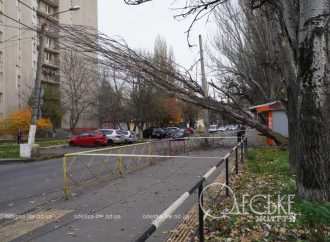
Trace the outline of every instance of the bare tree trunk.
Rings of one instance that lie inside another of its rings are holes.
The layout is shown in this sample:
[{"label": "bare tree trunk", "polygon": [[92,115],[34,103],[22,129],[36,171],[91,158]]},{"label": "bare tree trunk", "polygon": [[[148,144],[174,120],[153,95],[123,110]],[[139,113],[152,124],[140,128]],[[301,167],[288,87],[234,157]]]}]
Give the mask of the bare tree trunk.
[{"label": "bare tree trunk", "polygon": [[301,0],[300,5],[301,9],[300,14],[301,24],[300,28],[304,30],[301,33],[299,47],[299,68],[298,79],[301,89],[297,104],[298,123],[297,128],[299,151],[298,161],[297,178],[298,193],[301,198],[312,200],[325,201],[330,201],[330,128],[328,124],[329,116],[329,103],[328,105],[330,90],[329,81],[326,68],[329,62],[327,50],[328,48],[327,24],[328,24],[330,4],[328,0]]}]

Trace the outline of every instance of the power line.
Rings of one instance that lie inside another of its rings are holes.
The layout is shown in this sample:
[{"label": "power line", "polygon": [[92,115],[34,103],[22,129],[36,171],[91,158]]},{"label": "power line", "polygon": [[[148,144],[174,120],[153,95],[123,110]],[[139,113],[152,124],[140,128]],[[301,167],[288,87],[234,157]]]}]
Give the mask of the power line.
[{"label": "power line", "polygon": [[24,38],[10,39],[3,41],[0,42],[0,44],[5,44],[5,43],[18,41],[31,39],[32,40],[36,38],[33,37],[26,37]]},{"label": "power line", "polygon": [[26,7],[32,10],[32,11],[36,11],[37,9],[34,8],[29,5],[21,0],[19,0],[17,1]]},{"label": "power line", "polygon": [[13,25],[1,24],[0,25],[0,26],[4,26],[2,27],[6,28],[21,29],[25,29],[25,28]]},{"label": "power line", "polygon": [[27,25],[19,21],[14,18],[9,16],[2,12],[0,12],[0,14],[9,19],[27,28],[32,31],[37,32],[38,32],[38,30],[33,28],[33,27]]}]

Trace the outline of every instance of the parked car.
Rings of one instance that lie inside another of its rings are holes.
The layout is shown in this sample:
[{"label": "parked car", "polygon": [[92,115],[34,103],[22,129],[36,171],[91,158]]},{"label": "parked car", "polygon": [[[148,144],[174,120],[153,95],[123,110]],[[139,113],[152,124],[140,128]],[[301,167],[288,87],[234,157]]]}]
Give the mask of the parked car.
[{"label": "parked car", "polygon": [[187,128],[186,127],[185,132],[190,135],[194,134],[194,129],[192,128]]},{"label": "parked car", "polygon": [[144,130],[143,131],[143,138],[148,139],[148,138],[152,138],[152,134],[154,129],[154,127],[149,127],[151,128],[148,128]]},{"label": "parked car", "polygon": [[72,136],[69,140],[69,145],[72,146],[85,146],[102,145],[106,145],[108,144],[108,140],[106,136],[103,133],[95,131],[91,131],[93,132],[85,132],[78,135],[76,135]]},{"label": "parked car", "polygon": [[210,125],[209,129],[208,130],[209,133],[216,133],[218,131],[217,126],[218,125]]},{"label": "parked car", "polygon": [[114,129],[101,129],[98,131],[107,136],[108,142],[108,144],[120,144],[125,142],[125,138],[123,134],[122,134],[120,130]]},{"label": "parked car", "polygon": [[180,130],[178,127],[168,127],[164,129],[165,131],[165,137],[170,138],[172,138],[175,134],[177,132]]},{"label": "parked car", "polygon": [[132,131],[122,130],[121,129],[118,133],[124,136],[124,142],[127,143],[133,143],[137,142],[137,139],[138,141],[136,134]]},{"label": "parked car", "polygon": [[238,125],[228,125],[227,128],[227,130],[234,131],[238,129]]},{"label": "parked car", "polygon": [[154,128],[152,133],[151,138],[154,138],[161,139],[166,137],[166,133],[164,129],[160,128]]},{"label": "parked car", "polygon": [[222,126],[218,128],[218,131],[223,132],[227,131],[227,127],[226,126]]},{"label": "parked car", "polygon": [[172,137],[170,138],[177,140],[182,139],[188,136],[188,135],[185,131],[185,129],[180,129],[178,130],[177,130],[172,133]]}]

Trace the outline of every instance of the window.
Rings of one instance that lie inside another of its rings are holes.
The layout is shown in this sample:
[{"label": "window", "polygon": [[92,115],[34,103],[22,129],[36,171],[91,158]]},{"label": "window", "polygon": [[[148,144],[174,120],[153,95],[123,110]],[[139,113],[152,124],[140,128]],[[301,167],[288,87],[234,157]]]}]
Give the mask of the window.
[{"label": "window", "polygon": [[45,61],[48,63],[52,62],[53,58],[53,55],[52,54],[47,52],[46,54],[45,52]]},{"label": "window", "polygon": [[3,102],[3,93],[0,92],[0,106]]}]

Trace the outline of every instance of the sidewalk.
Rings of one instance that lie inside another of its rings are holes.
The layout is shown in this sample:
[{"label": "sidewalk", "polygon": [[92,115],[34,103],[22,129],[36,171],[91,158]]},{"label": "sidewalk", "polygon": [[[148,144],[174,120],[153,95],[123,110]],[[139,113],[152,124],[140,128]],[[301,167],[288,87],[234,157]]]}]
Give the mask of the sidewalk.
[{"label": "sidewalk", "polygon": [[[15,241],[27,241],[33,239],[33,241],[51,242],[58,241],[96,241],[101,242],[110,241],[119,242],[131,241],[143,232],[149,225],[153,218],[152,216],[159,214],[179,196],[190,188],[192,184],[197,181],[199,176],[206,172],[209,168],[215,164],[227,153],[228,149],[217,150],[198,152],[193,152],[189,155],[219,157],[219,159],[210,160],[194,159],[174,159],[165,161],[115,180],[98,188],[73,197],[73,199],[68,201],[60,201],[44,207],[41,211],[49,211],[49,210],[63,214],[63,218],[57,218],[55,222],[47,222],[31,233],[28,230],[26,234]],[[163,232],[175,227],[185,213],[196,201],[196,197],[190,200],[176,213],[176,217],[169,220],[164,227],[159,230],[149,241],[163,241],[169,235]],[[7,226],[7,232],[11,228]]]}]

